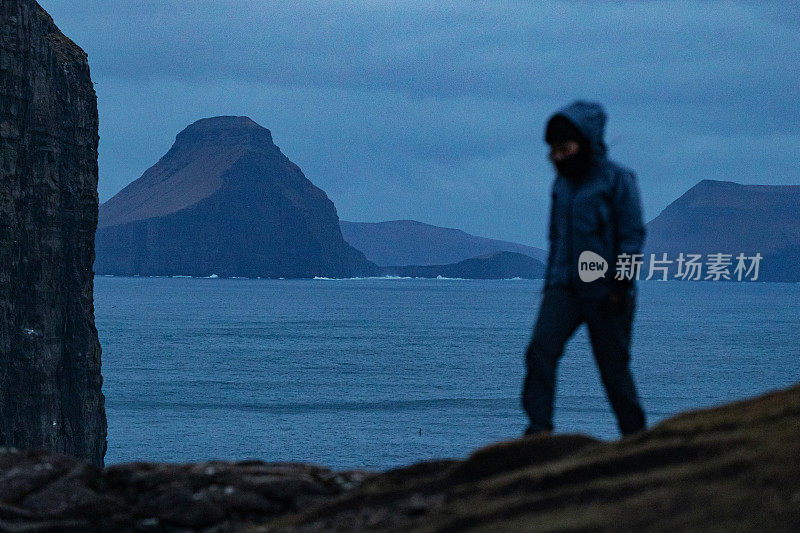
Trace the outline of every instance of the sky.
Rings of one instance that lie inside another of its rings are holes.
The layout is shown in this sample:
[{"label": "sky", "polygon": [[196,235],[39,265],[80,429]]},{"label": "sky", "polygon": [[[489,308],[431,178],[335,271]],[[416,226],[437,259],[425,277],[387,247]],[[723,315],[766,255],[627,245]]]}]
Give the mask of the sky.
[{"label": "sky", "polygon": [[636,171],[646,221],[702,179],[728,180],[746,184],[800,184],[800,68],[800,2],[627,1],[499,2],[310,1],[274,2],[263,0],[39,0],[62,31],[87,52],[100,115],[99,192],[102,203],[138,177],[170,148],[178,132],[201,117],[244,114],[270,130],[277,145],[335,203],[340,219],[355,221],[410,219],[545,248],[551,184],[554,176],[543,140],[543,126],[554,111],[577,98],[602,102],[609,117],[606,135],[610,158]]}]

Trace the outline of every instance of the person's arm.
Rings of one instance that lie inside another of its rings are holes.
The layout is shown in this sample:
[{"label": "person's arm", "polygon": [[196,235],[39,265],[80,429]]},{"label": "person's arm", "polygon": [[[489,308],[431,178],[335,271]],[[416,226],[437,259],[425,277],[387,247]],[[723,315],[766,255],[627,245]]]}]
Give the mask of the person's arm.
[{"label": "person's arm", "polygon": [[[617,254],[626,254],[633,255],[642,253],[646,235],[646,230],[643,217],[639,192],[635,172],[625,170],[620,174],[618,183],[613,196],[613,207],[615,214],[615,222],[616,246]],[[616,256],[613,260],[616,264]]]},{"label": "person's arm", "polygon": [[[614,213],[614,218],[616,242],[615,246],[617,255],[622,254],[627,254],[631,256],[642,253],[646,232],[642,213],[640,197],[635,173],[631,171],[625,171],[620,174],[618,183],[613,195],[612,206]],[[634,283],[632,279],[617,279],[617,256],[612,261],[614,270],[611,276],[611,291],[606,302],[606,310],[610,313],[617,313],[625,309],[628,291]]]},{"label": "person's arm", "polygon": [[552,267],[555,238],[556,234],[555,217],[555,181],[551,189],[551,194],[549,218],[548,233],[548,250],[546,267],[545,272],[545,281],[543,284],[543,290],[547,285],[547,281],[550,277],[550,272]]}]

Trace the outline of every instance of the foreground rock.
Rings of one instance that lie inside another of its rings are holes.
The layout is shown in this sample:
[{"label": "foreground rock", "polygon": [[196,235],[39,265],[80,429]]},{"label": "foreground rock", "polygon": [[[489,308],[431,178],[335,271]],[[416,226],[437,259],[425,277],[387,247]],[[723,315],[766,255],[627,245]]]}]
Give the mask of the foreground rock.
[{"label": "foreground rock", "polygon": [[375,275],[378,268],[343,239],[334,205],[324,192],[309,181],[298,167],[287,158],[273,142],[271,132],[247,117],[221,116],[196,121],[178,134],[172,148],[151,168],[100,207],[100,225],[96,235],[97,255],[95,268],[98,274],[127,275],[176,275],[267,278],[345,277]]},{"label": "foreground rock", "polygon": [[94,234],[98,217],[97,179],[98,118],[95,92],[90,77],[86,54],[57,29],[49,15],[33,0],[1,0],[0,5],[0,191],[0,445],[42,446],[102,463],[106,447],[106,421],[101,390],[100,351],[93,310],[93,280]]},{"label": "foreground rock", "polygon": [[638,436],[607,444],[576,435],[521,439],[481,449],[464,462],[421,465],[393,471],[368,479],[360,488],[322,506],[265,526],[264,530],[354,530],[373,529],[399,531],[639,531],[643,530],[700,531],[800,531],[800,385],[762,397],[709,410],[686,413],[667,420]]},{"label": "foreground rock", "polygon": [[684,530],[800,531],[800,385],[751,400],[677,416],[638,436],[607,444],[578,434],[521,439],[482,448],[466,459],[426,462],[378,474],[355,471],[335,472],[312,465],[214,462],[191,465],[125,464],[101,470],[65,457],[38,452],[0,451],[0,530],[102,531],[107,530],[169,531],[181,530],[316,531],[388,530],[393,531],[598,531]]},{"label": "foreground rock", "polygon": [[361,481],[366,474],[357,471],[336,473],[325,468],[302,464],[282,463],[267,464],[257,461],[231,463],[217,462],[183,465],[133,463],[109,467],[103,470],[61,455],[50,455],[44,451],[7,449],[0,452],[0,530],[37,530],[68,531],[123,530],[157,531],[185,529],[237,529],[249,523],[310,506],[337,495]]}]

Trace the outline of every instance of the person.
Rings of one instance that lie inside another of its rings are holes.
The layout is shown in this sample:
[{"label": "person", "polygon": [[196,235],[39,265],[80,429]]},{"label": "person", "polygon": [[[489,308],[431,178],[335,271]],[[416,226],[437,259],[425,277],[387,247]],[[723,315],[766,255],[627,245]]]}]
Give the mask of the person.
[{"label": "person", "polygon": [[[623,436],[635,433],[645,428],[646,421],[629,367],[632,324],[636,302],[635,272],[621,265],[641,252],[646,234],[635,173],[609,159],[603,138],[606,116],[601,104],[578,100],[559,110],[547,122],[544,139],[550,148],[549,157],[557,172],[552,187],[549,228],[549,249],[542,300],[531,338],[526,351],[526,374],[523,386],[522,403],[530,422],[524,434],[548,434],[553,430],[552,417],[557,365],[566,343],[580,325],[586,322],[593,352],[605,390]],[[586,251],[595,253],[607,262],[608,272],[590,281],[581,281],[579,258]]]}]

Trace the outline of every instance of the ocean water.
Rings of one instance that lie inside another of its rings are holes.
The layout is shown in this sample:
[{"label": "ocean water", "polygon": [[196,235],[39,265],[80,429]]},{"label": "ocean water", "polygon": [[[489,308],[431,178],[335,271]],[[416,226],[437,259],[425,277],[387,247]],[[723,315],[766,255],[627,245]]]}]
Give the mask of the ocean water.
[{"label": "ocean water", "polygon": [[[435,458],[463,457],[479,446],[520,435],[526,423],[519,399],[524,370],[524,351],[534,323],[541,296],[541,280],[424,280],[420,279],[276,280],[96,277],[95,282],[96,322],[103,350],[102,360],[109,430],[106,464],[139,460],[181,462],[214,459],[312,462],[338,468],[382,469]],[[683,410],[715,405],[800,382],[800,284],[762,283],[640,282],[633,333],[632,366],[649,425]],[[605,440],[619,437],[591,352],[584,325],[568,344],[559,369],[554,421],[558,432],[583,432]]]}]

